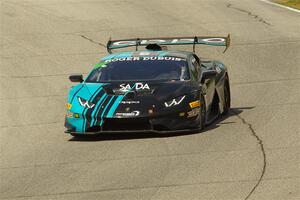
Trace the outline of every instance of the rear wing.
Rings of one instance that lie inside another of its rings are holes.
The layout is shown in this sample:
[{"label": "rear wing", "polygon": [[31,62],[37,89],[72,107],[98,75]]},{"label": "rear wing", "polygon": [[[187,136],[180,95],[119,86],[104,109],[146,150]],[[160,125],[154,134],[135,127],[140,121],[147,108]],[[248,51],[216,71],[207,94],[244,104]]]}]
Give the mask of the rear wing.
[{"label": "rear wing", "polygon": [[131,47],[135,46],[137,51],[139,46],[146,46],[151,44],[164,45],[193,45],[193,52],[195,52],[195,45],[198,44],[214,46],[225,46],[225,49],[223,53],[225,53],[228,48],[229,48],[230,44],[230,35],[229,33],[227,37],[210,37],[212,36],[207,37],[203,36],[187,37],[174,37],[152,38],[140,38],[130,39],[116,40],[112,40],[110,39],[107,44],[107,51],[111,54],[113,49],[117,49]]}]

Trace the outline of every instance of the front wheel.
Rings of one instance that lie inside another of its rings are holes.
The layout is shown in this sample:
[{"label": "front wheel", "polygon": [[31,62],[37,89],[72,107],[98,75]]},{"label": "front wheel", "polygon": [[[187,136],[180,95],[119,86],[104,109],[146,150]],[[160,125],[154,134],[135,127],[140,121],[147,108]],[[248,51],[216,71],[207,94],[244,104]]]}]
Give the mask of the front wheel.
[{"label": "front wheel", "polygon": [[204,128],[206,120],[206,106],[204,97],[201,93],[200,100],[200,114],[199,125],[199,129],[203,130],[202,129]]}]

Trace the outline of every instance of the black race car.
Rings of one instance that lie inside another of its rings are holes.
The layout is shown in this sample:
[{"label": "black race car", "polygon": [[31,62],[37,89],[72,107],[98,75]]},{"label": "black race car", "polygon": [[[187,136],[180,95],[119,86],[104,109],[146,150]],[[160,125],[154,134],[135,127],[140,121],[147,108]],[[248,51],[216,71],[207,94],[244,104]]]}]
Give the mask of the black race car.
[{"label": "black race car", "polygon": [[[76,136],[87,134],[94,134],[106,132],[155,132],[178,131],[194,129],[201,129],[222,114],[226,114],[230,107],[230,87],[227,69],[223,63],[215,60],[202,60],[193,52],[166,50],[165,45],[193,45],[193,51],[196,44],[219,46],[226,46],[225,50],[229,47],[230,37],[195,37],[173,38],[153,38],[135,39],[108,41],[107,48],[110,53],[114,49],[136,46],[136,51],[113,53],[101,59],[101,60],[84,80],[82,75],[70,75],[70,81],[79,83],[71,88],[69,92],[65,122],[66,132]],[[145,46],[145,50],[139,51],[137,46]]]}]

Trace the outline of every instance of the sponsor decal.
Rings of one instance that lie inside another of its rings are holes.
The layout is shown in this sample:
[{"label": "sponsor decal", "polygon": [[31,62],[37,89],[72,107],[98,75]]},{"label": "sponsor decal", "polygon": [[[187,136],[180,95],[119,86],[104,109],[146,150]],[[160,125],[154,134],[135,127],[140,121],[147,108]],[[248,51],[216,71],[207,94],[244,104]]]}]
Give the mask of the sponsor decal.
[{"label": "sponsor decal", "polygon": [[194,117],[198,115],[200,113],[200,109],[196,108],[197,109],[192,109],[191,111],[187,112],[187,117],[189,118],[190,117]]},{"label": "sponsor decal", "polygon": [[[120,58],[116,58],[110,59],[105,61],[106,64],[111,62],[115,62],[120,61],[118,62],[127,61],[156,61],[154,60],[162,61],[166,60],[167,61],[181,61],[185,60],[182,58],[167,56],[148,56],[146,57],[132,57]],[[103,64],[102,65],[103,67]]]},{"label": "sponsor decal", "polygon": [[198,107],[200,107],[200,101],[198,100],[196,101],[190,102],[189,104],[192,109]]},{"label": "sponsor decal", "polygon": [[185,96],[181,96],[183,97],[176,98],[170,101],[166,102],[165,101],[165,106],[168,107],[169,107],[173,106],[178,105],[184,100]]},{"label": "sponsor decal", "polygon": [[150,88],[148,84],[146,83],[147,84],[139,83],[135,83],[135,85],[133,86],[129,85],[131,84],[127,84],[123,83],[125,84],[120,84],[120,90],[123,91],[129,91],[133,89],[138,90],[150,90]]},{"label": "sponsor decal", "polygon": [[95,104],[84,99],[80,97],[78,97],[78,100],[81,106],[83,106],[85,108],[91,109],[92,108],[96,105]]},{"label": "sponsor decal", "polygon": [[[194,38],[177,38],[179,39],[173,38],[175,39],[148,39],[140,40],[140,44],[142,45],[153,44],[155,43],[160,44],[193,44],[194,42]],[[225,38],[221,38],[215,37],[217,38],[198,38],[198,42],[195,44],[200,43],[217,43],[222,43],[226,42]],[[111,45],[112,47],[117,46],[134,46],[136,45],[136,41],[130,40],[132,41],[117,41],[112,43]]]},{"label": "sponsor decal", "polygon": [[226,42],[226,39],[224,38],[209,38],[205,39],[203,39],[201,40],[208,43],[212,42],[210,43],[221,42]]},{"label": "sponsor decal", "polygon": [[115,62],[120,61],[138,61],[142,59],[139,57],[124,57],[122,58],[115,58],[107,60],[105,60],[105,63]]},{"label": "sponsor decal", "polygon": [[124,117],[132,117],[139,116],[140,115],[140,111],[133,111],[129,113],[118,113],[114,114],[117,116]]},{"label": "sponsor decal", "polygon": [[131,101],[127,100],[129,101],[121,101],[120,104],[140,104],[140,101]]}]

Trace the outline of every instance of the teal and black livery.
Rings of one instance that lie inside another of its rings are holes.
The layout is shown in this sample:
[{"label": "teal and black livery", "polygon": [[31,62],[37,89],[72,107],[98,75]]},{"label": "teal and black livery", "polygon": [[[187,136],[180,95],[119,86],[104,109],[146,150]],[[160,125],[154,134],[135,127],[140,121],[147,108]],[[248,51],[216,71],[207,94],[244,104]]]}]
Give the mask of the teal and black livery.
[{"label": "teal and black livery", "polygon": [[[196,129],[201,129],[216,119],[219,115],[227,113],[230,107],[230,93],[229,78],[226,66],[221,61],[200,59],[194,52],[171,50],[167,50],[165,45],[194,45],[198,44],[229,47],[230,39],[229,37],[195,37],[161,38],[146,38],[122,40],[110,40],[106,46],[110,54],[100,60],[85,79],[80,75],[75,74],[69,77],[72,82],[79,82],[69,90],[65,122],[66,132],[76,136],[90,134],[98,134],[106,132],[169,132]],[[112,50],[128,47],[136,47],[136,51],[112,53]],[[146,50],[137,50],[141,46],[145,46]]]}]

